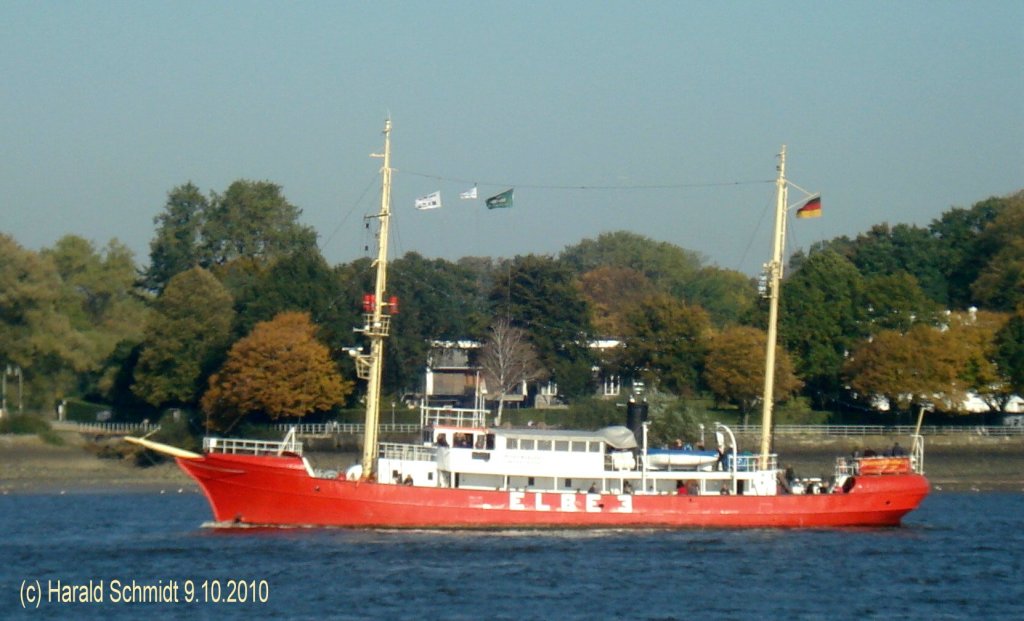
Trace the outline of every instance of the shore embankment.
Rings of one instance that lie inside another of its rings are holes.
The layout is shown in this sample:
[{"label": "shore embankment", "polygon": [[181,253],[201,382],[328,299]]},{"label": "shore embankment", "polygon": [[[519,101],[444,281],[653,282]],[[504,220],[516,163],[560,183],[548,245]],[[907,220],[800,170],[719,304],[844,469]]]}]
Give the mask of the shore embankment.
[{"label": "shore embankment", "polygon": [[[77,433],[61,432],[62,445],[49,444],[32,435],[0,435],[0,493],[65,493],[110,491],[184,493],[198,491],[197,486],[169,460],[142,467],[135,460],[98,457],[105,452],[96,449],[117,442],[114,438],[101,440]],[[1024,436],[949,435],[925,437],[925,471],[936,493],[947,491],[1024,491]],[[775,439],[774,451],[779,454],[780,467],[792,466],[799,476],[827,476],[832,473],[836,457],[869,448],[881,452],[896,442],[909,449],[910,438],[897,436],[835,437],[809,434],[780,436]],[[342,470],[359,459],[349,446],[336,450],[313,450],[307,454],[316,466]],[[755,451],[759,443],[756,438],[739,437],[740,446]]]}]

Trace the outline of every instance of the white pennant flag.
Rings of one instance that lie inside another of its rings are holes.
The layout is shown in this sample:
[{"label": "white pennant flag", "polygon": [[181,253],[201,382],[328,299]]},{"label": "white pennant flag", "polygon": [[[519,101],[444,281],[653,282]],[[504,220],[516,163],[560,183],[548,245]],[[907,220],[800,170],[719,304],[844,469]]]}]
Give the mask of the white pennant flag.
[{"label": "white pennant flag", "polygon": [[459,194],[460,199],[478,199],[477,187],[475,186],[471,189]]},{"label": "white pennant flag", "polygon": [[415,208],[421,210],[436,209],[442,207],[440,191],[437,191],[425,196],[417,198],[415,201]]}]

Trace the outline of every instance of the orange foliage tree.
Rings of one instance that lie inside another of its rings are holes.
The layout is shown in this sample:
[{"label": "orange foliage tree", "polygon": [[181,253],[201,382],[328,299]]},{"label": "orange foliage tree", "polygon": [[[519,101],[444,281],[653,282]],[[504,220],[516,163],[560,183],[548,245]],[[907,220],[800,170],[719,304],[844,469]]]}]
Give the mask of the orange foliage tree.
[{"label": "orange foliage tree", "polygon": [[[748,415],[762,399],[764,386],[767,334],[756,328],[744,326],[736,326],[724,330],[711,338],[708,354],[705,361],[704,379],[717,401],[735,404],[744,415],[744,425],[748,422]],[[792,361],[787,352],[779,345],[776,350],[773,396],[776,402],[786,401],[804,385],[794,374]]]},{"label": "orange foliage tree", "polygon": [[964,400],[966,388],[959,378],[965,356],[964,350],[959,341],[948,337],[948,333],[926,324],[916,324],[904,334],[893,330],[882,330],[870,340],[862,342],[852,353],[844,365],[844,371],[853,390],[864,398],[879,396],[886,398],[893,409],[910,411],[914,405],[933,404],[939,396],[953,403]]},{"label": "orange foliage tree", "polygon": [[210,378],[209,388],[202,399],[201,407],[211,418],[211,425],[223,430],[229,429],[248,414],[263,413],[273,419],[285,417],[301,417],[315,411],[326,411],[343,402],[353,389],[353,382],[343,380],[330,356],[328,348],[316,340],[314,326],[308,313],[282,312],[271,321],[258,323],[250,334],[233,345],[221,370]]}]

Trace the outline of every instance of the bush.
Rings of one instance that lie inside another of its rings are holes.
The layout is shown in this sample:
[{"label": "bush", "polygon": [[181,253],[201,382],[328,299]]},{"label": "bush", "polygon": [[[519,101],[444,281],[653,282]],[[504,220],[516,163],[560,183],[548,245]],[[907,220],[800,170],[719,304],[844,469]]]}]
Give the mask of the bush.
[{"label": "bush", "polygon": [[187,412],[183,410],[173,411],[169,410],[159,420],[160,430],[154,435],[153,440],[183,449],[199,453],[202,451],[201,432],[190,424],[190,418]]},{"label": "bush", "polygon": [[36,415],[14,415],[0,420],[0,434],[12,434],[21,435],[38,434],[52,430],[48,421]]},{"label": "bush", "polygon": [[63,438],[53,430],[49,422],[38,415],[16,415],[0,420],[0,434],[30,435],[35,434],[48,444],[59,446],[64,444]]}]

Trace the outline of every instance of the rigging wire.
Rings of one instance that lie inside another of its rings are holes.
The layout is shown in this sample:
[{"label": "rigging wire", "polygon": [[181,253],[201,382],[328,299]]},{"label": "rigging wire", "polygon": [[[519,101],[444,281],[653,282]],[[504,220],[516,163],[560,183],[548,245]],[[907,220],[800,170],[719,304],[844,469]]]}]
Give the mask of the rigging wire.
[{"label": "rigging wire", "polygon": [[349,209],[343,216],[341,220],[338,224],[332,231],[329,236],[325,239],[324,244],[325,247],[331,242],[347,221],[348,219],[355,210],[363,201],[373,185],[374,185],[377,179],[377,175],[375,173],[363,190],[358,199],[353,203]]},{"label": "rigging wire", "polygon": [[643,184],[621,185],[566,185],[532,184],[487,181],[479,182],[473,180],[439,175],[414,171],[402,170],[404,174],[448,182],[479,185],[537,189],[562,190],[581,190],[592,191],[670,189],[721,187],[774,183],[775,179],[763,180],[747,180],[724,182],[689,183],[673,184]]}]

